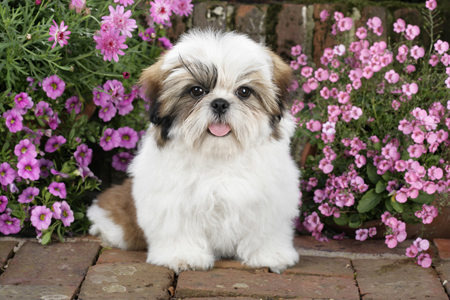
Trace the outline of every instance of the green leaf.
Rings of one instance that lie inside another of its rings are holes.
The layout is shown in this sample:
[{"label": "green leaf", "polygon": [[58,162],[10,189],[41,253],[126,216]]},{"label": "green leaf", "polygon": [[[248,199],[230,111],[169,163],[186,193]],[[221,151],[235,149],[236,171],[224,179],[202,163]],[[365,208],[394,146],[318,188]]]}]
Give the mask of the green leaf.
[{"label": "green leaf", "polygon": [[377,194],[378,194],[386,190],[386,183],[384,181],[380,181],[376,184],[376,188],[375,190]]},{"label": "green leaf", "polygon": [[372,183],[377,184],[381,179],[381,175],[380,177],[377,173],[377,169],[372,163],[368,163],[367,166],[367,172],[369,179]]},{"label": "green leaf", "polygon": [[397,211],[399,213],[403,213],[403,205],[400,203],[396,201],[394,197],[392,197],[391,202],[392,206],[396,212]]},{"label": "green leaf", "polygon": [[430,204],[435,198],[435,196],[433,195],[429,195],[428,193],[421,191],[420,190],[418,197],[417,197],[414,199],[410,198],[413,202],[423,204]]},{"label": "green leaf", "polygon": [[386,171],[382,176],[382,177],[385,181],[389,181],[391,179],[392,175],[393,174],[389,171]]},{"label": "green leaf", "polygon": [[386,209],[390,212],[393,212],[394,210],[393,206],[392,205],[392,200],[391,202],[390,198],[387,198],[385,201],[385,205]]},{"label": "green leaf", "polygon": [[53,230],[49,230],[51,231],[47,231],[43,236],[41,242],[42,245],[46,245],[51,241],[51,237]]},{"label": "green leaf", "polygon": [[59,238],[61,242],[64,242],[65,241],[62,232],[61,234],[61,229],[62,225],[61,227],[62,224],[59,224],[57,228],[57,233]]},{"label": "green leaf", "polygon": [[74,219],[77,220],[82,219],[84,218],[84,214],[80,212],[75,212],[74,215]]},{"label": "green leaf", "polygon": [[347,214],[345,213],[340,213],[340,217],[339,218],[333,217],[334,222],[338,225],[343,226],[347,225],[349,221],[349,218]]},{"label": "green leaf", "polygon": [[437,165],[438,161],[440,160],[440,156],[436,155],[434,155],[429,157],[425,160],[425,164],[430,165],[428,166]]},{"label": "green leaf", "polygon": [[357,208],[358,212],[363,213],[367,212],[371,210],[378,205],[382,198],[382,196],[376,193],[374,189],[371,189],[362,197],[358,204]]},{"label": "green leaf", "polygon": [[374,149],[380,151],[381,149],[381,145],[382,147],[381,142],[378,142],[374,144]]}]

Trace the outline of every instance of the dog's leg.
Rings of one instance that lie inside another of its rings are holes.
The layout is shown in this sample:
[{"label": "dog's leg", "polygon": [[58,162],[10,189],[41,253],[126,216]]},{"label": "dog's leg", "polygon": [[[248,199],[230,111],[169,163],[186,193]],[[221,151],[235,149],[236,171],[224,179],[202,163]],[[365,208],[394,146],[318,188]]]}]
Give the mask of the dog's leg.
[{"label": "dog's leg", "polygon": [[162,236],[157,239],[153,239],[150,243],[147,260],[148,263],[167,267],[178,273],[185,270],[206,270],[212,268],[214,264],[214,256],[206,240],[192,233],[183,233],[180,230],[180,234],[175,236]]},{"label": "dog's leg", "polygon": [[283,230],[268,232],[261,231],[253,235],[249,235],[240,241],[237,248],[237,255],[241,262],[252,267],[269,267],[271,271],[280,274],[288,267],[295,265],[299,259],[299,255],[293,246],[293,231],[291,228],[290,224],[285,224]]}]

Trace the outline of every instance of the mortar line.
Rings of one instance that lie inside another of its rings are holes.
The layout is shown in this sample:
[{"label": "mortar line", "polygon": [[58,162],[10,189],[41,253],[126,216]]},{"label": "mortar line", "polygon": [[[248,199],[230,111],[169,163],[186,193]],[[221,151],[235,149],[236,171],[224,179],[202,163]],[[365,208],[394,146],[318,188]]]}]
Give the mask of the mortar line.
[{"label": "mortar line", "polygon": [[435,266],[433,265],[430,267],[434,269],[433,270],[437,273],[436,274],[438,277],[442,287],[444,289],[444,293],[446,294],[449,299],[450,300],[450,296],[447,292],[446,287],[445,289],[444,283],[440,275],[439,276],[439,272],[437,271]]},{"label": "mortar line", "polygon": [[363,294],[362,296],[358,281],[357,280],[357,273],[356,269],[355,269],[353,264],[353,260],[350,260],[350,265],[354,273],[354,279],[357,289],[358,287],[358,292],[360,299],[361,300],[363,300]]}]

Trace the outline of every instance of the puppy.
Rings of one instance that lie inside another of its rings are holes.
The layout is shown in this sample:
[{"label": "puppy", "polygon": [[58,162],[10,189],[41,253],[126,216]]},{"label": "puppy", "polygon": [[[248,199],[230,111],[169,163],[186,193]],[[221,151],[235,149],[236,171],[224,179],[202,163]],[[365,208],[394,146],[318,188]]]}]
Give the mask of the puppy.
[{"label": "puppy", "polygon": [[140,83],[151,101],[150,116],[151,124],[142,141],[141,147],[128,169],[130,177],[122,186],[116,186],[101,194],[88,211],[87,215],[92,223],[90,234],[99,235],[111,246],[129,250],[148,249],[147,262],[170,268],[177,272],[190,269],[205,270],[213,267],[216,258],[234,258],[251,267],[268,267],[277,274],[297,262],[299,257],[293,246],[293,219],[298,215],[299,191],[299,172],[289,153],[290,138],[296,125],[286,108],[287,89],[291,82],[291,69],[277,55],[244,35],[233,32],[192,30],[180,38],[179,42],[153,65],[143,71]]}]

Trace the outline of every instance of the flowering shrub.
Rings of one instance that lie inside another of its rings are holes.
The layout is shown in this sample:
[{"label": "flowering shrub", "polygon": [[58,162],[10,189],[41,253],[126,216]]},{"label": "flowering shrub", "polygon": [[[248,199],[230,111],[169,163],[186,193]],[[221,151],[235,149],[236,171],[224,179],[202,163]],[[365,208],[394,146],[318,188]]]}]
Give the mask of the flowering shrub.
[{"label": "flowering shrub", "polygon": [[[426,25],[423,29],[399,19],[394,24],[394,31],[399,34],[398,42],[389,45],[379,38],[385,29],[379,17],[370,18],[365,27],[355,28],[355,36],[348,31],[354,27],[353,20],[340,12],[334,12],[331,34],[336,36],[338,43],[334,48],[326,48],[320,61],[323,66],[315,69],[309,66],[300,46],[292,47],[292,55],[297,58],[291,62],[291,68],[300,71],[299,79],[291,86],[293,90],[300,86],[310,99],[308,103],[296,100],[290,112],[296,116],[299,125],[297,133],[308,137],[311,144],[316,145],[319,150],[317,157],[308,156],[301,185],[303,195],[302,214],[297,222],[297,228],[309,230],[318,240],[328,240],[322,231],[324,224],[346,225],[356,229],[356,239],[362,241],[377,234],[375,228],[365,228],[367,221],[380,219],[386,226],[386,244],[390,249],[407,238],[406,223],[431,223],[441,207],[448,204],[446,198],[435,195],[447,193],[450,185],[450,166],[448,162],[448,155],[450,120],[450,65],[449,44],[437,38],[438,13],[435,0],[428,0],[423,13]],[[416,257],[420,251],[428,249],[428,240],[417,240],[407,251],[407,256]],[[431,47],[426,49],[415,41],[422,29],[430,35]],[[421,253],[417,261],[423,268],[431,265],[429,254]],[[320,15],[323,22],[331,15],[324,10]],[[333,237],[341,240],[344,234]]]},{"label": "flowering shrub", "polygon": [[[146,2],[127,0],[101,1],[78,0],[58,1],[25,0],[17,2],[1,2],[0,7],[0,69],[2,74],[0,81],[0,232],[5,235],[18,233],[25,227],[31,226],[44,244],[48,243],[53,232],[57,233],[62,241],[65,233],[87,232],[89,224],[84,216],[87,204],[86,193],[98,189],[100,181],[89,168],[93,157],[93,145],[98,144],[105,151],[113,151],[112,166],[119,171],[125,171],[146,125],[146,112],[149,108],[149,100],[144,97],[135,85],[142,68],[152,64],[164,50],[173,47],[166,35],[166,29],[171,26],[169,16],[173,13],[186,16],[190,14],[193,6],[189,0]],[[94,115],[89,119],[89,109],[95,109]]]}]

